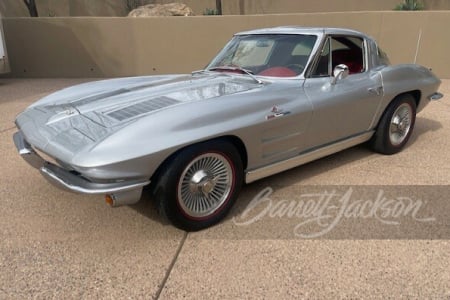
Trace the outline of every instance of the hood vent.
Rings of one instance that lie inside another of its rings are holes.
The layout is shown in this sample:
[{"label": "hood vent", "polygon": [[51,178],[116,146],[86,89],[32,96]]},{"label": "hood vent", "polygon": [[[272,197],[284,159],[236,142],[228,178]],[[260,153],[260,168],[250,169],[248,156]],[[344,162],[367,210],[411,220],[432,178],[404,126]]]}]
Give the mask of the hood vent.
[{"label": "hood vent", "polygon": [[133,118],[142,114],[161,109],[170,106],[180,103],[180,101],[167,97],[163,96],[163,97],[154,98],[146,101],[141,102],[116,110],[106,113],[106,115],[119,121],[122,121]]}]

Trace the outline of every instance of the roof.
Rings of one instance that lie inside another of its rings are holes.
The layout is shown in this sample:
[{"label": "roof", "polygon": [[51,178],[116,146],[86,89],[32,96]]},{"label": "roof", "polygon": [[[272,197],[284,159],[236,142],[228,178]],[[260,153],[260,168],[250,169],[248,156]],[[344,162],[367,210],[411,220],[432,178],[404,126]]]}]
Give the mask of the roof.
[{"label": "roof", "polygon": [[316,34],[316,35],[333,33],[331,34],[348,34],[366,36],[361,32],[349,29],[340,28],[320,27],[311,27],[289,26],[282,26],[280,27],[276,27],[259,29],[241,32],[240,32],[235,35],[259,34]]}]

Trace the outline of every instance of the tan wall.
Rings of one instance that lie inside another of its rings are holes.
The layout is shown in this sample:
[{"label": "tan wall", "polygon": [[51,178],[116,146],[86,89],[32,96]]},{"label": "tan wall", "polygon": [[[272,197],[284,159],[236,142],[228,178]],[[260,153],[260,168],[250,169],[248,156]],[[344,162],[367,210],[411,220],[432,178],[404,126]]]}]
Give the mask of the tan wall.
[{"label": "tan wall", "polygon": [[3,26],[1,20],[1,14],[0,16],[0,74],[8,73],[10,71],[9,68],[9,63],[8,58],[7,51],[4,40]]},{"label": "tan wall", "polygon": [[447,31],[450,23],[450,12],[368,12],[240,16],[149,18],[16,18],[4,19],[4,28],[13,77],[101,77],[188,72],[203,68],[231,36],[236,32],[249,29],[282,25],[331,26],[353,28],[367,33],[376,38],[389,55],[393,63],[406,63],[413,62],[417,53],[417,63],[430,67],[442,78],[450,78],[450,36]]},{"label": "tan wall", "polygon": [[326,12],[360,11],[372,11],[391,10],[401,1],[397,0],[340,0],[336,1],[324,0],[275,0],[223,0],[224,4],[224,14],[263,14],[286,13]]},{"label": "tan wall", "polygon": [[[290,13],[321,12],[362,11],[380,11],[391,10],[403,0],[294,0],[222,0],[223,14],[228,15],[251,14]],[[127,14],[126,7],[126,0],[36,0],[39,15],[43,17],[84,16],[124,16]],[[24,17],[28,16],[28,12],[22,0],[0,0],[0,12],[5,17]],[[202,15],[205,10],[215,8],[215,0],[138,0],[138,3],[168,3],[177,1],[185,3],[193,9],[196,15]],[[450,10],[450,0],[424,0],[426,10]]]},{"label": "tan wall", "polygon": [[[222,0],[223,4],[223,10],[224,14],[263,14],[286,13],[328,12],[364,11],[387,11],[392,10],[404,0],[314,0],[230,0]],[[424,10],[450,10],[450,0],[426,0],[421,2],[425,4]]]},{"label": "tan wall", "polygon": [[448,0],[426,0],[424,1],[425,9],[432,10],[450,10],[450,1]]}]

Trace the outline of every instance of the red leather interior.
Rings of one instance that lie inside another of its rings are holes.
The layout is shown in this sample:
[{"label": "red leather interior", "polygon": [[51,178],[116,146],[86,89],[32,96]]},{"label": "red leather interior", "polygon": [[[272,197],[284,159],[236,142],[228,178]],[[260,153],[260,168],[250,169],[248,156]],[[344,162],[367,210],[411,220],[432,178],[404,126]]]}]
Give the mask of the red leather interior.
[{"label": "red leather interior", "polygon": [[349,70],[349,74],[361,73],[363,71],[362,58],[360,53],[353,53],[352,51],[344,50],[337,50],[332,53],[333,59],[333,69],[336,65],[340,64],[344,64],[348,66]]},{"label": "red leather interior", "polygon": [[266,76],[281,77],[293,77],[297,75],[294,71],[288,68],[284,67],[273,67],[268,69],[261,71],[263,72],[258,73],[258,75]]}]

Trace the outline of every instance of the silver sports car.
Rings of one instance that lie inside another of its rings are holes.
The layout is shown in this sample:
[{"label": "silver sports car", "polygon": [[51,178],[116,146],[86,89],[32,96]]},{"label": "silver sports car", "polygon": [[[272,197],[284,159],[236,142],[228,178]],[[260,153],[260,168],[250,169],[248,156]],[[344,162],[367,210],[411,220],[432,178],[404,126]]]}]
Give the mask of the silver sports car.
[{"label": "silver sports car", "polygon": [[440,81],[429,69],[412,64],[390,66],[388,58],[373,39],[357,31],[329,28],[278,27],[237,33],[204,70],[182,75],[149,76],[113,79],[87,83],[67,88],[43,98],[17,116],[16,123],[18,130],[14,135],[14,142],[21,156],[53,184],[74,192],[106,195],[106,202],[113,206],[132,204],[140,200],[144,185],[148,186],[152,197],[158,204],[159,210],[177,226],[187,230],[198,230],[219,222],[227,213],[235,201],[242,185],[300,165],[367,141],[374,151],[393,155],[405,146],[413,130],[416,114],[431,101],[443,97],[438,91]]}]

